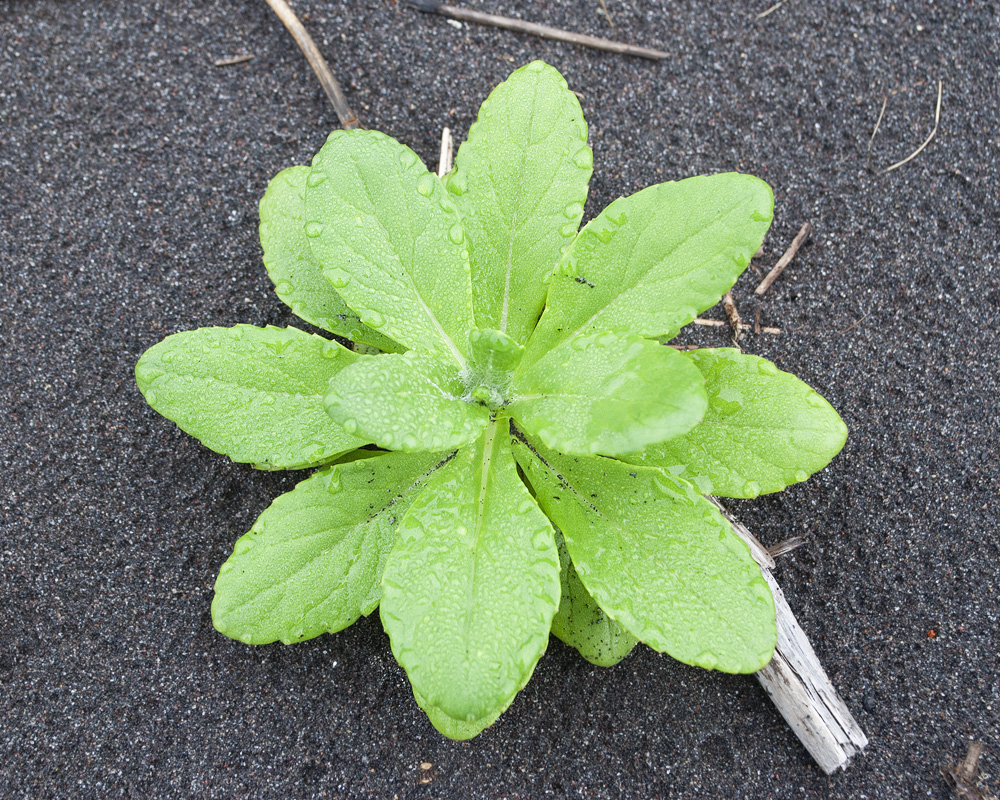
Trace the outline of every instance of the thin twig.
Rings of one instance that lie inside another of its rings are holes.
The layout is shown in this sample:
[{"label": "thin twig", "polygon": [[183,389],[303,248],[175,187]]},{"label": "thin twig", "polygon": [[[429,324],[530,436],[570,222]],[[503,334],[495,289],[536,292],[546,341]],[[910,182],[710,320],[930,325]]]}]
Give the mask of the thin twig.
[{"label": "thin twig", "polygon": [[776,558],[794,550],[805,544],[807,540],[803,537],[795,536],[767,548],[767,551],[772,558]]},{"label": "thin twig", "polygon": [[614,41],[589,35],[576,33],[513,18],[490,14],[439,3],[434,0],[407,0],[409,5],[422,12],[433,13],[448,18],[492,26],[593,48],[605,51],[657,60],[668,58],[670,54],[663,51]]},{"label": "thin twig", "polygon": [[755,311],[754,332],[756,334],[760,334],[761,330],[760,322],[761,312],[760,306],[758,305]]},{"label": "thin twig", "polygon": [[691,321],[694,325],[709,327],[723,327],[727,324],[725,321],[699,318],[695,318]]},{"label": "thin twig", "polygon": [[605,0],[599,0],[601,8],[609,23],[612,28],[616,27],[614,23],[607,5],[606,4]]},{"label": "thin twig", "polygon": [[776,327],[762,326],[761,328],[761,332],[766,334],[777,335],[781,334],[781,329]]},{"label": "thin twig", "polygon": [[890,172],[906,164],[924,150],[934,137],[937,132],[941,108],[943,81],[939,80],[933,129],[927,138],[915,151],[905,158],[883,170],[883,174]]},{"label": "thin twig", "polygon": [[243,54],[237,56],[219,59],[213,61],[213,65],[217,67],[231,66],[248,62],[254,58],[254,54]]},{"label": "thin twig", "polygon": [[357,129],[362,127],[357,117],[351,109],[342,90],[314,41],[289,6],[285,0],[265,0],[291,34],[304,54],[326,93],[344,129]]},{"label": "thin twig", "polygon": [[768,16],[772,13],[776,11],[788,1],[786,0],[779,0],[779,1],[764,11],[760,13],[755,17],[755,22]]},{"label": "thin twig", "polygon": [[757,296],[762,296],[781,274],[794,257],[809,234],[811,229],[811,224],[807,221],[802,226],[789,247],[774,266],[756,288],[753,293]]},{"label": "thin twig", "polygon": [[737,344],[742,336],[745,327],[739,314],[730,289],[723,297],[723,308],[729,321],[730,326],[733,331],[733,343]]},{"label": "thin twig", "polygon": [[441,143],[439,159],[438,176],[442,177],[448,173],[452,168],[453,164],[453,137],[449,127],[444,127],[442,131]]},{"label": "thin twig", "polygon": [[838,332],[838,335],[842,335],[856,328],[870,316],[871,312],[869,312],[859,319],[855,320],[852,324],[842,330]]}]

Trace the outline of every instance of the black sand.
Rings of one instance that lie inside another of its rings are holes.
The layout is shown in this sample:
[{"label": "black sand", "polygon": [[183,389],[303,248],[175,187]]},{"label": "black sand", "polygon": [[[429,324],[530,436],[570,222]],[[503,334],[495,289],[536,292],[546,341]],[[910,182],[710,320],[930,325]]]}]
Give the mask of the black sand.
[{"label": "black sand", "polygon": [[[1000,563],[997,456],[1000,175],[1000,13],[996,2],[812,2],[793,0],[755,24],[767,2],[607,2],[617,27],[612,30],[594,2],[482,2],[469,5],[669,50],[676,55],[660,65],[483,28],[457,28],[385,1],[293,3],[330,58],[363,122],[403,140],[434,164],[443,124],[463,137],[483,96],[516,66],[538,57],[556,65],[581,95],[596,156],[589,216],[613,199],[658,181],[733,169],[760,175],[776,189],[776,221],[758,266],[768,269],[806,219],[815,227],[809,243],[759,305],[762,324],[781,327],[781,335],[749,335],[744,347],[803,377],[834,403],[852,430],[845,452],[822,475],[779,496],[738,504],[740,517],[768,544],[799,534],[810,543],[780,560],[777,576],[831,676],[873,743],[847,773],[828,779],[815,767],[753,679],[698,671],[642,648],[611,671],[592,668],[554,639],[531,682],[499,724],[465,745],[442,740],[417,708],[376,618],[300,646],[249,648],[214,633],[208,611],[217,568],[263,508],[303,474],[262,474],[211,453],[146,407],[134,385],[132,368],[141,351],[173,331],[207,325],[294,323],[272,292],[259,256],[256,204],[271,174],[311,157],[337,119],[289,36],[261,1],[4,2],[0,6],[0,797],[11,798],[583,797],[836,798],[948,797],[938,771],[974,737],[986,743],[983,771],[1000,774]],[[870,163],[882,168],[910,153],[931,131],[937,80],[945,83],[936,139],[911,163],[885,176],[867,170],[867,147],[884,95],[891,93]],[[745,318],[754,319],[757,272],[745,275],[734,292]],[[727,345],[722,329],[700,329],[688,341]],[[213,59],[254,53],[247,64],[215,68]]]}]

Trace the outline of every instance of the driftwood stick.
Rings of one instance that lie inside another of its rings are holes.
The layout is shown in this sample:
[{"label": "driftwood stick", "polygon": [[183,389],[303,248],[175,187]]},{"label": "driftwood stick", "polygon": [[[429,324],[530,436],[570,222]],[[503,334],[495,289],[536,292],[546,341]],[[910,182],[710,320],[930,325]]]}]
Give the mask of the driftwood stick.
[{"label": "driftwood stick", "polygon": [[792,260],[810,233],[811,225],[807,220],[802,226],[789,247],[774,266],[756,288],[754,292],[755,296],[762,296],[780,275]]},{"label": "driftwood stick", "polygon": [[333,107],[344,129],[357,129],[362,127],[357,117],[352,110],[340,86],[314,41],[285,0],[265,0],[291,34],[302,51],[319,80]]},{"label": "driftwood stick", "polygon": [[979,760],[984,750],[984,744],[970,740],[965,758],[959,765],[951,764],[942,772],[945,781],[951,789],[956,800],[997,800],[995,795],[990,794],[988,790],[980,785]]},{"label": "driftwood stick", "polygon": [[439,3],[434,0],[408,0],[408,4],[421,12],[437,14],[452,19],[492,26],[611,52],[655,60],[660,60],[670,57],[669,53],[659,50],[614,41],[590,35],[576,33],[552,27],[508,17],[500,16]]},{"label": "driftwood stick", "polygon": [[[861,752],[868,744],[867,738],[836,691],[822,667],[804,632],[797,622],[771,572],[775,562],[771,555],[744,526],[738,523],[723,508],[723,513],[732,524],[734,530],[747,544],[772,592],[775,604],[778,641],[773,660],[755,675],[781,714],[820,767],[827,774],[846,768],[853,757]],[[717,500],[708,498],[721,508]]]}]

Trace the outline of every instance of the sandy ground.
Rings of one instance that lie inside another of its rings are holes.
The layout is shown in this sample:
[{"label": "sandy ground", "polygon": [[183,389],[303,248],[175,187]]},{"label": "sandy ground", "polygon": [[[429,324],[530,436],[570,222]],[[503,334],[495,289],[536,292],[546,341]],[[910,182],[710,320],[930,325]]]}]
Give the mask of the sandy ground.
[{"label": "sandy ground", "polygon": [[[538,57],[558,66],[581,96],[596,157],[588,217],[615,198],[659,181],[731,169],[758,174],[776,190],[776,218],[763,255],[734,291],[744,317],[781,328],[781,335],[749,335],[743,346],[804,378],[834,403],[852,430],[845,452],[823,474],[783,495],[735,505],[738,515],[767,543],[804,535],[809,544],[780,560],[777,575],[822,661],[873,743],[847,773],[829,779],[815,767],[753,679],[697,671],[642,647],[610,671],[593,668],[554,639],[530,684],[496,726],[468,744],[444,741],[418,710],[376,618],[300,646],[245,647],[213,632],[208,611],[217,568],[263,508],[302,474],[262,474],[213,454],[145,406],[131,374],[140,352],[171,332],[207,325],[290,324],[295,320],[272,292],[259,255],[256,205],[271,174],[309,158],[336,124],[331,108],[286,32],[261,0],[7,2],[0,4],[0,796],[12,798],[306,798],[946,798],[939,770],[974,738],[986,743],[983,771],[1000,774],[1000,634],[997,379],[1000,13],[996,2],[788,2],[755,24],[768,2],[608,2],[614,30],[594,2],[470,2],[466,5],[666,49],[673,57],[657,64],[423,16],[388,1],[294,0],[366,125],[397,137],[434,164],[442,125],[463,137],[484,95],[516,66]],[[887,175],[869,170],[868,143],[885,95],[889,99],[869,164],[882,168],[912,152],[931,131],[937,82],[945,82],[937,137],[913,162]],[[814,235],[763,301],[751,290],[807,219]],[[685,338],[704,345],[728,345],[724,330],[705,328]],[[249,63],[215,68],[213,59],[252,53]]]}]

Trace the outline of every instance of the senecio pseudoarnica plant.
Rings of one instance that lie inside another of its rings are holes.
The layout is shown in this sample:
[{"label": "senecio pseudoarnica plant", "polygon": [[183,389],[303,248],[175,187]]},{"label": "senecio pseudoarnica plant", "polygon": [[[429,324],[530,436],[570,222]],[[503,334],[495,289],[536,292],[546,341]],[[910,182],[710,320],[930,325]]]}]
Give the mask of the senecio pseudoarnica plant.
[{"label": "senecio pseudoarnica plant", "polygon": [[687,664],[734,673],[750,673],[768,664],[777,641],[773,597],[747,548],[704,494],[743,498],[780,490],[823,468],[845,443],[846,428],[833,408],[807,385],[762,359],[729,348],[682,351],[662,345],[731,287],[761,243],[772,218],[773,193],[759,178],[732,173],[659,184],[614,202],[580,230],[593,162],[580,105],[556,69],[536,61],[516,71],[486,99],[451,172],[440,180],[405,146],[375,131],[334,131],[309,166],[290,167],[273,178],[260,205],[263,258],[278,295],[304,321],[365,347],[353,349],[298,329],[242,325],[178,333],[149,349],[136,366],[137,383],[151,406],[214,450],[263,469],[320,468],[266,509],[220,569],[211,613],[218,632],[247,643],[296,642],[343,629],[378,608],[394,654],[408,675],[416,700],[439,731],[455,740],[472,737],[494,722],[529,679],[553,632],[596,665],[615,665],[640,641]]}]

